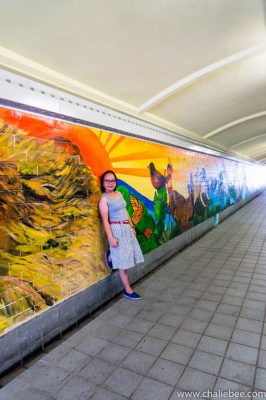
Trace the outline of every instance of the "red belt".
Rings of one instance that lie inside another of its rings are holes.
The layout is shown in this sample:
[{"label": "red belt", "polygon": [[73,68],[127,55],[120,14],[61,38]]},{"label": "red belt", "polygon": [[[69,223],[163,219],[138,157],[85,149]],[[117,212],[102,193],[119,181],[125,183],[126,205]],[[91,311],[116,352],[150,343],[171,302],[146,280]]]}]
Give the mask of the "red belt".
[{"label": "red belt", "polygon": [[129,221],[112,221],[114,222],[109,222],[109,224],[129,224]]}]

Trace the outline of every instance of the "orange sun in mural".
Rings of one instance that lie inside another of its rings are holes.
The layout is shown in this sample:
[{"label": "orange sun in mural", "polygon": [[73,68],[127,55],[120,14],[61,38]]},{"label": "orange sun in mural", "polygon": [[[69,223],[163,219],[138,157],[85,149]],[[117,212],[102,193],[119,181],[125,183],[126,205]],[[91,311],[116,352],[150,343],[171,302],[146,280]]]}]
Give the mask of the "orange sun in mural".
[{"label": "orange sun in mural", "polygon": [[[60,139],[64,138],[70,140],[73,144],[77,145],[86,164],[90,166],[96,175],[98,176],[107,169],[114,169],[118,174],[145,177],[149,177],[149,171],[147,167],[150,161],[156,159],[163,159],[165,164],[165,158],[169,157],[169,149],[164,146],[119,135],[113,133],[58,120],[50,118],[34,115],[19,111],[0,107],[0,118],[10,125],[23,131],[28,133],[28,135],[45,139],[52,139],[57,140],[60,144]],[[158,147],[160,147],[160,151],[158,153]]]},{"label": "orange sun in mural", "polygon": [[184,181],[188,181],[189,172],[194,166],[193,157],[187,155],[187,151],[142,140],[116,134],[91,127],[82,126],[68,122],[36,115],[16,110],[0,107],[0,118],[12,127],[22,130],[29,135],[43,139],[50,139],[55,140],[58,146],[63,146],[67,151],[71,152],[74,148],[70,146],[70,142],[77,147],[85,163],[93,170],[94,174],[98,177],[106,170],[112,169],[117,173],[118,177],[134,187],[141,187],[141,193],[152,200],[154,192],[151,185],[149,164],[155,162],[156,168],[160,175],[165,175],[167,165],[170,159],[174,169],[173,178],[176,186],[181,194],[187,195],[187,190],[185,185],[179,184]]}]

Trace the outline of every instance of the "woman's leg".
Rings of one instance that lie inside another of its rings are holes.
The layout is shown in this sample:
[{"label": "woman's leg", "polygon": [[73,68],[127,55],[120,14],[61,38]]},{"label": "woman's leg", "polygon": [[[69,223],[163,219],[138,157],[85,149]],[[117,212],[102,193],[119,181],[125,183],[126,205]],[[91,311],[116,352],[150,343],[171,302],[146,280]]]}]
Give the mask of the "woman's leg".
[{"label": "woman's leg", "polygon": [[119,271],[120,277],[124,286],[126,292],[130,294],[134,292],[133,291],[130,285],[128,277],[128,274],[126,270],[119,269]]}]

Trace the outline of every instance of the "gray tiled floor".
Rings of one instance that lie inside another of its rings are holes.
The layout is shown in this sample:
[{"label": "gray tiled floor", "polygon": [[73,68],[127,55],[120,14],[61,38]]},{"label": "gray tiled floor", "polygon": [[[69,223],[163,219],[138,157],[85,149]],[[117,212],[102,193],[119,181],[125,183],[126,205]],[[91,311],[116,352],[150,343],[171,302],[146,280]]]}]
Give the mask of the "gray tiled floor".
[{"label": "gray tiled floor", "polygon": [[64,340],[60,340],[57,346],[19,369],[13,380],[10,375],[0,381],[3,386],[0,392],[0,400],[69,400],[134,400],[179,399],[178,391],[230,390],[266,391],[266,329],[265,316],[266,292],[266,196],[265,192],[189,247],[174,257],[148,277],[136,285],[136,289],[143,297],[141,301],[135,302],[121,298],[91,321],[78,328]]}]

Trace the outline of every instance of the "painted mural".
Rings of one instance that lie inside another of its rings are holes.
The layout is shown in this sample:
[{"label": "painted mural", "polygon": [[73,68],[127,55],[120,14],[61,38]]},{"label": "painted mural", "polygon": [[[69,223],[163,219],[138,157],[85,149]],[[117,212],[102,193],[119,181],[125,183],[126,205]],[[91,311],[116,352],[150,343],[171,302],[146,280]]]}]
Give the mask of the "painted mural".
[{"label": "painted mural", "polygon": [[98,201],[100,196],[99,175],[107,169],[112,169],[119,175],[118,188],[126,200],[128,210],[136,227],[137,237],[144,254],[148,252],[242,199],[247,199],[251,193],[262,185],[261,181],[255,182],[254,176],[260,176],[255,166],[131,138],[46,117],[42,117],[2,107],[0,111],[0,334],[57,302],[99,281],[109,274],[103,260],[103,255],[106,245],[98,210]]}]

